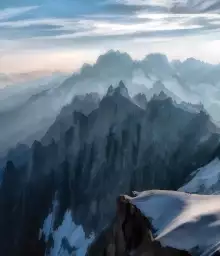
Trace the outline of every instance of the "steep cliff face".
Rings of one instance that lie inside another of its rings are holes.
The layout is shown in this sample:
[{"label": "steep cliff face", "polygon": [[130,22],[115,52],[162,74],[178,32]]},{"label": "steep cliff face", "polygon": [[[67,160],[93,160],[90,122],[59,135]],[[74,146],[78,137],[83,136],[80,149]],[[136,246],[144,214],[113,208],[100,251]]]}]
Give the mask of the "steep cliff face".
[{"label": "steep cliff face", "polygon": [[117,201],[117,210],[116,217],[112,224],[108,229],[104,231],[90,247],[87,253],[88,256],[126,256],[130,255],[137,256],[191,256],[188,252],[169,247],[162,247],[160,243],[153,238],[153,228],[148,218],[145,217],[137,207],[132,204],[126,197],[120,196]]}]

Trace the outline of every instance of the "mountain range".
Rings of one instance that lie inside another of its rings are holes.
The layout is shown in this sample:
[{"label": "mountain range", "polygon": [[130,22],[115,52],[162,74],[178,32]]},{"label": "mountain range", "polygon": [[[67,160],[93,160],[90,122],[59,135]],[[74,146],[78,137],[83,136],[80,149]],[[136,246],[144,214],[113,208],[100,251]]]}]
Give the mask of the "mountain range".
[{"label": "mountain range", "polygon": [[[66,255],[82,255],[91,254],[89,248],[99,244],[99,238],[107,227],[111,226],[115,218],[116,204],[116,198],[121,194],[132,195],[132,191],[138,191],[155,189],[168,190],[177,190],[181,187],[186,191],[190,190],[185,184],[191,179],[197,179],[204,168],[217,162],[219,157],[219,128],[202,105],[183,102],[179,102],[177,98],[173,99],[173,92],[164,88],[161,81],[156,82],[156,88],[163,88],[155,93],[151,92],[150,98],[145,91],[137,95],[131,93],[125,81],[121,81],[115,86],[109,86],[104,94],[95,92],[83,94],[84,87],[78,88],[76,83],[85,71],[81,73],[70,78],[53,90],[57,92],[64,89],[70,93],[76,88],[81,94],[74,97],[61,110],[40,140],[35,140],[30,147],[21,145],[10,151],[3,164],[4,165],[0,191],[0,231],[1,251],[2,255],[12,256],[47,255],[51,256]],[[91,78],[91,73],[87,73],[86,80]],[[195,193],[200,191],[194,185]],[[86,70],[96,68],[96,64]],[[99,255],[96,249],[94,255]],[[167,75],[168,71],[160,76]],[[152,60],[157,61],[158,56]],[[103,77],[108,76],[102,73]],[[113,73],[119,71],[115,69]]]},{"label": "mountain range", "polygon": [[40,140],[44,135],[53,123],[63,107],[71,103],[74,96],[89,93],[97,93],[102,97],[106,94],[108,87],[112,84],[114,88],[120,80],[124,81],[132,98],[138,94],[144,94],[149,101],[154,94],[158,94],[162,91],[179,103],[182,102],[200,105],[202,104],[211,116],[215,123],[219,124],[220,98],[220,75],[219,77],[220,66],[210,64],[191,58],[184,61],[169,61],[165,55],[159,54],[151,54],[139,61],[134,60],[126,53],[110,51],[105,54],[100,56],[94,65],[85,64],[80,71],[75,73],[67,78],[66,75],[55,74],[52,78],[43,78],[34,82],[27,83],[23,86],[11,86],[1,89],[0,120],[1,125],[0,142],[0,156],[6,155],[9,149],[14,148],[19,143],[24,143],[31,146],[35,139]]},{"label": "mountain range", "polygon": [[[220,66],[202,62],[191,58],[184,61],[169,61],[164,54],[152,54],[139,61],[134,60],[126,53],[111,51],[99,57],[94,65],[85,64],[79,71],[68,77],[64,74],[57,74],[20,85],[1,88],[0,119],[1,126],[0,141],[0,247],[2,256],[46,256],[74,255],[78,256],[125,255],[131,254],[139,256],[149,250],[154,256],[197,255],[212,255],[218,251],[218,208],[210,209],[210,219],[207,211],[199,210],[196,216],[186,220],[181,216],[190,215],[187,206],[193,200],[191,211],[195,211],[202,201],[207,207],[205,200],[217,205],[219,190],[219,170],[220,146],[219,142]],[[194,246],[178,246],[177,234],[183,242],[189,237]],[[200,237],[196,231],[200,228],[206,235]],[[179,233],[182,229],[193,234]],[[201,194],[206,196],[197,197],[190,194]],[[149,195],[153,205],[148,206]],[[157,211],[163,213],[157,220]],[[207,240],[207,244],[202,246],[203,239]],[[208,228],[215,225],[216,229]],[[173,223],[177,223],[173,230]],[[197,235],[200,239],[193,239]],[[178,210],[177,215],[172,214]],[[190,225],[195,222],[195,227]]]}]

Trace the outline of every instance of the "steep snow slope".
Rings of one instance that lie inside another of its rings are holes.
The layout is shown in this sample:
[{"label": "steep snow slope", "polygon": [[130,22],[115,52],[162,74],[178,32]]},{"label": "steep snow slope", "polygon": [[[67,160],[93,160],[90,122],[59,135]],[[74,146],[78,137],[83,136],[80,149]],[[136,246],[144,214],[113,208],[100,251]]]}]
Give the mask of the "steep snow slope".
[{"label": "steep snow slope", "polygon": [[127,197],[146,217],[150,219],[152,224],[155,229],[155,234],[156,240],[160,241],[162,245],[192,252],[196,248],[205,255],[212,255],[208,252],[219,248],[220,234],[220,196],[217,195],[211,196],[187,194],[182,192],[164,191],[153,190],[151,191],[141,192],[134,198]]},{"label": "steep snow slope", "polygon": [[191,175],[191,180],[185,185],[179,189],[179,191],[190,192],[188,193],[211,194],[215,194],[220,193],[220,162],[219,158],[216,158],[207,165],[199,169],[192,174]]}]

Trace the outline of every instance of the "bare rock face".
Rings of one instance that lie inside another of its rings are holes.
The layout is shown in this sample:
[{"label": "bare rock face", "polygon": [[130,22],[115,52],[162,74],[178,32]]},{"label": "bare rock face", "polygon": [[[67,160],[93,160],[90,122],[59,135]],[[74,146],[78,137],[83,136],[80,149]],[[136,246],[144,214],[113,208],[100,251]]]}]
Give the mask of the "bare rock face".
[{"label": "bare rock face", "polygon": [[133,205],[124,196],[120,196],[117,201],[117,213],[115,218],[111,226],[104,231],[102,233],[99,237],[91,246],[88,251],[87,256],[128,256],[130,255],[135,256],[190,256],[189,252],[182,251],[172,248],[166,247],[162,247],[160,243],[154,240],[152,233],[153,228],[149,220]]}]

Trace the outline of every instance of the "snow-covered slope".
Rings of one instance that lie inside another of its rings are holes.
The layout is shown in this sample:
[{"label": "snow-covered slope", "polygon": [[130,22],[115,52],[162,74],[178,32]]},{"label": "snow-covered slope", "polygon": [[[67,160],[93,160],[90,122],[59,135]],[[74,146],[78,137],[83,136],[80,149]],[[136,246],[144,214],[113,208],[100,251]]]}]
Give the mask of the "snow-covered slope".
[{"label": "snow-covered slope", "polygon": [[198,170],[191,174],[191,179],[189,182],[179,189],[179,191],[187,192],[191,193],[208,194],[215,194],[220,193],[220,162],[219,158],[216,158],[207,165],[199,169]]},{"label": "snow-covered slope", "polygon": [[220,233],[220,196],[216,195],[202,195],[188,194],[183,192],[165,191],[153,190],[151,191],[141,192],[134,198],[127,197],[133,205],[135,205],[146,217],[150,219],[153,226],[156,230],[154,234],[156,240],[160,241],[162,245],[172,247],[177,249],[186,250],[195,254],[195,248],[200,255],[210,255],[218,249],[219,249]]},{"label": "snow-covered slope", "polygon": [[82,256],[86,255],[87,248],[91,244],[94,239],[94,235],[92,234],[88,237],[87,237],[81,225],[77,225],[73,222],[71,212],[70,210],[67,210],[64,215],[63,220],[60,226],[56,230],[54,227],[54,223],[55,207],[53,207],[53,211],[48,215],[44,222],[42,229],[40,230],[39,239],[44,235],[45,242],[49,242],[51,236],[53,240],[53,246],[47,250],[46,255],[55,256],[71,256],[73,252],[75,256]]}]

